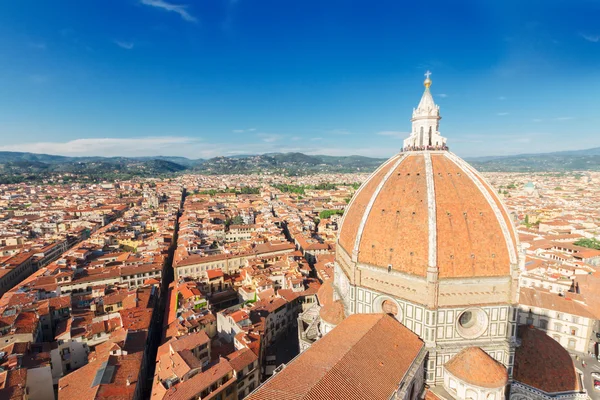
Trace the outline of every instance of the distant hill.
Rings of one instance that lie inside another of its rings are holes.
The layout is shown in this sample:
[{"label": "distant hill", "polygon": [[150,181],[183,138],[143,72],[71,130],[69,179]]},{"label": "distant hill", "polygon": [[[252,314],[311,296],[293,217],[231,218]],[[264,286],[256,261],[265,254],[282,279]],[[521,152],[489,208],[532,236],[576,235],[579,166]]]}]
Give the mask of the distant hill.
[{"label": "distant hill", "polygon": [[358,156],[339,157],[327,156],[314,156],[301,153],[275,153],[259,155],[248,155],[212,158],[207,160],[165,156],[149,157],[74,157],[18,152],[0,152],[0,183],[12,183],[26,181],[36,181],[60,175],[63,180],[89,179],[95,181],[117,179],[128,179],[134,177],[148,177],[169,175],[184,171],[192,173],[217,174],[244,174],[266,172],[273,172],[290,175],[300,175],[324,172],[371,172],[385,160]]},{"label": "distant hill", "polygon": [[316,155],[308,155],[301,153],[272,153],[260,155],[248,156],[217,157],[197,163],[192,169],[193,171],[211,174],[242,174],[264,172],[276,172],[291,175],[299,175],[323,172],[337,172],[341,173],[348,172],[370,172],[377,168],[386,159],[373,158],[358,156],[345,156],[339,157]]},{"label": "distant hill", "polygon": [[590,149],[534,154],[524,154],[508,156],[486,157],[466,158],[467,161],[480,171],[519,172],[540,172],[544,171],[553,172],[563,172],[577,170],[587,170],[600,171],[600,147]]},{"label": "distant hill", "polygon": [[[0,183],[34,181],[60,175],[65,180],[87,179],[91,180],[128,179],[134,177],[148,177],[165,176],[182,172],[212,174],[280,173],[293,176],[320,173],[371,172],[384,162],[384,158],[373,158],[354,155],[349,156],[308,155],[301,153],[273,153],[258,155],[244,155],[206,159],[190,159],[183,157],[160,156],[152,157],[71,157],[20,152],[0,152]],[[600,170],[600,147],[591,149],[537,154],[525,154],[509,156],[467,158],[468,162],[481,171],[522,172],[537,172],[541,171],[562,172],[577,170]]]}]

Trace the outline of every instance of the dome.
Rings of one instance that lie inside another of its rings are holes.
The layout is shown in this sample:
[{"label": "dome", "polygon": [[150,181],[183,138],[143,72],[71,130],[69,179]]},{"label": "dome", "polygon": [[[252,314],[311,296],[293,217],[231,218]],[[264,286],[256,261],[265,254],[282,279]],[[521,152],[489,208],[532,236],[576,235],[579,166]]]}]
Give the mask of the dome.
[{"label": "dome", "polygon": [[499,363],[478,347],[467,347],[461,351],[445,364],[446,371],[453,375],[453,376],[467,384],[485,388],[502,388],[507,384],[508,376],[506,368]]},{"label": "dome", "polygon": [[334,289],[331,280],[327,280],[321,286],[317,294],[318,300],[321,306],[319,313],[320,318],[327,323],[334,326],[338,325],[345,317],[343,303],[339,300],[334,300]]},{"label": "dome", "polygon": [[508,213],[490,185],[467,163],[449,151],[425,151],[405,151],[396,155],[383,164],[361,187],[347,208],[338,236],[338,261],[342,251],[355,264],[381,268],[419,277],[427,277],[428,267],[436,267],[439,279],[511,276],[511,265],[517,265],[517,240]]},{"label": "dome", "polygon": [[578,373],[567,350],[544,332],[530,326],[519,326],[519,334],[522,341],[521,346],[516,349],[513,378],[517,381],[548,393],[580,391]]}]

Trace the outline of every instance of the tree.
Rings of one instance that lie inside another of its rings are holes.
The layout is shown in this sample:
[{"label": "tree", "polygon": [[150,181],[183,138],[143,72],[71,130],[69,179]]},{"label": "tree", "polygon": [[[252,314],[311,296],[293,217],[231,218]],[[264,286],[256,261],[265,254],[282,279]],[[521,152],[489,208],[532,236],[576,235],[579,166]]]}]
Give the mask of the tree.
[{"label": "tree", "polygon": [[583,238],[573,243],[578,246],[594,249],[597,250],[600,250],[600,241],[594,238]]},{"label": "tree", "polygon": [[218,243],[216,241],[212,241],[214,242],[210,245],[210,249],[218,249]]},{"label": "tree", "polygon": [[320,219],[325,219],[329,218],[333,215],[337,214],[341,215],[343,214],[343,210],[323,210],[325,211],[321,211],[319,215]]}]

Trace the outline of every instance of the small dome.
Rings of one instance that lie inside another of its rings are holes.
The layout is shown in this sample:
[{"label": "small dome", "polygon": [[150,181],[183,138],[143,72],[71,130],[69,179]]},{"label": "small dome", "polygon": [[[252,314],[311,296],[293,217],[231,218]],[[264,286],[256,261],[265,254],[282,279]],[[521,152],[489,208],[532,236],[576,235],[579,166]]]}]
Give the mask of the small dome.
[{"label": "small dome", "polygon": [[508,379],[508,375],[505,367],[489,356],[488,354],[478,347],[467,347],[457,354],[449,361],[444,366],[447,371],[458,379],[468,384],[480,387],[496,389],[504,387],[507,383]]},{"label": "small dome", "polygon": [[578,375],[572,360],[567,350],[544,332],[530,326],[521,326],[518,331],[522,341],[521,346],[516,349],[513,376],[515,380],[548,393],[576,391],[580,390]]},{"label": "small dome", "polygon": [[322,285],[317,294],[318,300],[321,307],[319,315],[323,321],[332,325],[338,325],[345,317],[343,303],[339,300],[334,301],[333,292],[333,286],[331,280],[327,280]]}]

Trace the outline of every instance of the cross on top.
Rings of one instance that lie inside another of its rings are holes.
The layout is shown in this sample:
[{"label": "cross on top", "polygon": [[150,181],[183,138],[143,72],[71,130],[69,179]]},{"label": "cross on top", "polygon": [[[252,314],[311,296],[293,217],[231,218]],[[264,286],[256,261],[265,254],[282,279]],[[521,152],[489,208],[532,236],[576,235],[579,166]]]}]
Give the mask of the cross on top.
[{"label": "cross on top", "polygon": [[428,80],[429,78],[431,74],[432,73],[428,70],[424,75],[425,75]]}]

